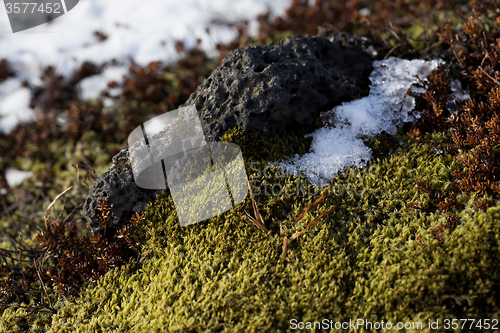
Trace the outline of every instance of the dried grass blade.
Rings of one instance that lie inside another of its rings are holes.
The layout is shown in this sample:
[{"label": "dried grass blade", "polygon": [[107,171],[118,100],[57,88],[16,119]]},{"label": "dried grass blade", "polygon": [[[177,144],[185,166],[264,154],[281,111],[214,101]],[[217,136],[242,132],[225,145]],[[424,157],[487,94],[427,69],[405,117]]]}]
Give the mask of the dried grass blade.
[{"label": "dried grass blade", "polygon": [[282,259],[282,263],[284,264],[286,259],[286,255],[288,246],[288,239],[289,238],[285,237],[283,239],[283,244]]},{"label": "dried grass blade", "polygon": [[[34,262],[35,267],[38,277],[38,278],[40,282],[47,298],[49,303],[50,309],[51,310],[54,312],[54,310],[52,306],[51,301],[49,296],[42,278],[41,277],[39,269],[37,265],[36,259]],[[42,294],[42,301],[43,299],[43,292]]]},{"label": "dried grass blade", "polygon": [[309,228],[315,225],[319,222],[325,218],[334,211],[337,207],[338,206],[334,206],[322,213],[315,218],[307,225],[305,229],[299,232],[293,234],[290,240],[293,240],[297,238],[307,231]]},{"label": "dried grass blade", "polygon": [[254,211],[255,219],[251,216],[246,212],[245,212],[249,218],[252,223],[256,225],[259,229],[265,233],[268,233],[269,231],[266,227],[262,217],[259,211],[255,200],[253,196],[249,181],[247,176],[247,184],[250,195],[250,196],[252,202],[252,206]]},{"label": "dried grass blade", "polygon": [[261,231],[265,233],[269,232],[269,230],[262,224],[257,220],[251,216],[251,215],[246,212],[245,213],[250,221],[251,222],[258,227]]},{"label": "dried grass blade", "polygon": [[333,184],[335,177],[334,177],[330,183],[328,187],[315,201],[311,203],[311,202],[306,206],[302,212],[296,219],[293,223],[292,225],[294,226],[303,219],[306,214],[314,210],[320,203],[324,201],[324,200],[327,196]]},{"label": "dried grass blade", "polygon": [[56,202],[59,198],[67,192],[72,189],[72,186],[71,186],[65,190],[55,197],[53,201],[51,203],[47,208],[45,211],[44,218],[46,226],[47,228],[47,222],[48,218],[47,214],[50,209]]}]

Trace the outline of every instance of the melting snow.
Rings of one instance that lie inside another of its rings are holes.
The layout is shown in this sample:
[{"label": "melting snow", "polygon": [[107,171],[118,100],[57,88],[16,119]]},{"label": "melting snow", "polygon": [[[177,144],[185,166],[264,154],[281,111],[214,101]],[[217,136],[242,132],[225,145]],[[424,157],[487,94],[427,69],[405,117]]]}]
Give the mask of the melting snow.
[{"label": "melting snow", "polygon": [[17,186],[26,180],[27,179],[33,176],[33,173],[29,171],[23,171],[11,168],[7,168],[5,172],[5,178],[10,188]]},{"label": "melting snow", "polygon": [[[374,62],[374,68],[370,76],[371,83],[369,96],[340,105],[325,114],[332,120],[333,125],[321,128],[305,137],[313,137],[310,151],[301,157],[297,155],[293,158],[281,163],[274,163],[295,176],[302,172],[313,185],[324,185],[339,171],[348,166],[364,167],[371,156],[372,150],[363,144],[363,136],[371,136],[384,131],[392,135],[396,134],[398,125],[416,120],[420,115],[414,111],[415,99],[405,93],[411,88],[415,90],[414,84],[418,83],[417,75],[422,79],[426,78],[432,70],[436,69],[444,61],[440,60],[425,61],[416,59],[411,61],[397,58],[390,58],[385,60]],[[461,91],[460,83],[454,82],[452,86],[456,98],[462,99],[469,97]]]},{"label": "melting snow", "polygon": [[34,119],[33,110],[29,108],[31,93],[29,89],[22,87],[21,80],[14,78],[10,78],[2,83],[0,91],[0,131],[7,132],[11,131],[19,121],[28,121]]}]

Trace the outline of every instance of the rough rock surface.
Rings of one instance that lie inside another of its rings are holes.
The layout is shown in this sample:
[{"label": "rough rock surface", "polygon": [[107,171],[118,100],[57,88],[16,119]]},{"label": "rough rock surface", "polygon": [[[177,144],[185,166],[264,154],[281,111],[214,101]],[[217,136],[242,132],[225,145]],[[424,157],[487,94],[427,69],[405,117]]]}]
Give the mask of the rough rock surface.
[{"label": "rough rock surface", "polygon": [[203,128],[208,141],[217,140],[229,128],[237,126],[245,130],[256,129],[265,135],[279,134],[283,129],[301,127],[311,131],[314,127],[315,118],[322,112],[329,110],[343,102],[351,100],[354,96],[367,95],[369,90],[369,78],[372,68],[371,56],[359,46],[342,46],[349,43],[344,40],[332,42],[330,38],[307,36],[293,36],[284,39],[278,43],[272,43],[266,46],[247,47],[230,52],[222,62],[189,98],[185,105],[195,105],[199,113]]},{"label": "rough rock surface", "polygon": [[[184,105],[195,105],[199,115],[205,136],[207,141],[217,141],[228,128],[239,126],[245,130],[256,129],[265,135],[275,135],[287,128],[304,128],[312,131],[317,117],[321,112],[330,110],[335,106],[359,96],[367,95],[369,91],[369,78],[372,68],[373,51],[366,39],[356,38],[346,35],[327,37],[300,36],[288,37],[277,43],[272,43],[266,46],[249,47],[232,51],[190,97]],[[106,198],[111,206],[110,217],[107,227],[115,229],[125,224],[133,213],[143,210],[148,202],[154,199],[161,190],[148,190],[140,188],[135,184],[130,164],[128,150],[124,149],[113,158],[113,163],[107,172],[99,177],[93,185],[83,207],[90,228],[93,234],[102,234],[103,227],[97,219],[97,204],[100,199]]]},{"label": "rough rock surface", "polygon": [[89,228],[94,235],[101,234],[105,228],[98,220],[96,215],[100,212],[96,209],[99,199],[107,198],[108,203],[111,207],[107,228],[116,229],[124,225],[134,213],[143,211],[146,205],[155,198],[155,196],[162,191],[142,189],[135,184],[129,158],[128,149],[123,149],[118,154],[113,157],[112,164],[107,172],[102,175],[95,181],[83,206],[83,210],[88,222]]}]

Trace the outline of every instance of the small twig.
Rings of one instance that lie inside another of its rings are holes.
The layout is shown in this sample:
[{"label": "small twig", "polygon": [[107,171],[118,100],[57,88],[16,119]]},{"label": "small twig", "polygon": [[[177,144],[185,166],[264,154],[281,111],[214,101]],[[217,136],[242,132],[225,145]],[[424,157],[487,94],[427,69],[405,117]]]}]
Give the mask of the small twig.
[{"label": "small twig", "polygon": [[405,45],[403,44],[397,43],[399,44],[397,44],[391,48],[388,52],[384,57],[384,59],[388,59],[388,58],[391,54],[393,52],[399,47]]},{"label": "small twig", "polygon": [[47,213],[50,209],[55,203],[57,200],[58,199],[67,192],[72,189],[72,186],[71,186],[65,190],[55,197],[55,198],[52,202],[47,208],[45,211],[44,217],[45,225],[48,231],[48,227],[47,224],[48,218]]},{"label": "small twig", "polygon": [[152,249],[149,249],[137,263],[140,264],[144,261],[147,256],[152,252]]},{"label": "small twig", "polygon": [[487,76],[495,83],[500,86],[500,82],[487,73],[481,66],[477,67]]},{"label": "small twig", "polygon": [[83,203],[81,203],[71,211],[66,217],[63,221],[63,224],[74,214],[76,210],[80,209],[82,207]]}]

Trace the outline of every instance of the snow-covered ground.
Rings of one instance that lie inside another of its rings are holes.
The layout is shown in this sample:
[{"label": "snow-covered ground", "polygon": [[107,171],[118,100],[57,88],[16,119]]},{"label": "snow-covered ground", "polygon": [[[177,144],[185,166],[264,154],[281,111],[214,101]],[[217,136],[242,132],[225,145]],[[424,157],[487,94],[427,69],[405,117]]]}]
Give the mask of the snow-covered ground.
[{"label": "snow-covered ground", "polygon": [[[12,64],[17,75],[0,85],[0,130],[6,132],[11,130],[19,120],[31,120],[34,114],[29,108],[29,90],[21,87],[21,81],[25,79],[35,86],[40,84],[40,71],[44,66],[51,65],[64,75],[68,75],[84,61],[89,61],[99,64],[115,59],[122,65],[110,68],[99,75],[84,80],[80,85],[82,97],[89,98],[97,96],[110,80],[119,79],[126,71],[129,57],[142,66],[152,61],[171,61],[176,59],[174,40],[182,40],[186,46],[194,46],[197,38],[201,39],[203,49],[214,55],[214,47],[216,42],[229,42],[235,35],[235,30],[211,24],[210,21],[217,18],[235,22],[244,19],[251,21],[250,29],[255,32],[257,27],[256,16],[269,9],[275,14],[282,15],[291,0],[187,0],[181,1],[167,0],[80,0],[75,8],[53,21],[22,32],[12,33],[5,6],[0,6],[0,59],[5,58]],[[109,37],[101,42],[93,33],[100,32]],[[210,34],[205,30],[210,25]]]},{"label": "snow-covered ground", "polygon": [[[202,40],[201,47],[210,54],[215,55],[215,44],[219,42],[228,42],[235,37],[235,30],[210,23],[214,18],[234,22],[245,19],[250,21],[250,31],[255,33],[257,29],[256,17],[269,9],[274,15],[282,15],[291,0],[180,0],[80,0],[77,6],[62,16],[51,22],[14,34],[11,29],[5,7],[0,4],[0,59],[5,58],[12,65],[17,75],[0,84],[0,131],[9,132],[20,121],[27,121],[34,118],[33,110],[29,108],[30,90],[21,86],[22,81],[26,80],[33,86],[41,85],[40,77],[41,71],[45,66],[51,65],[64,75],[69,75],[85,61],[89,61],[99,64],[116,59],[118,66],[108,67],[100,74],[87,78],[80,83],[81,96],[85,99],[96,97],[109,81],[114,80],[120,81],[122,75],[126,73],[130,57],[139,65],[146,65],[150,62],[159,60],[167,62],[175,60],[177,55],[174,46],[174,40],[183,40],[185,47],[194,46],[198,37]],[[8,169],[6,175],[9,186],[16,186],[32,173]],[[109,36],[102,42],[94,35],[95,31]],[[210,30],[210,34],[205,30],[208,26]]]}]

